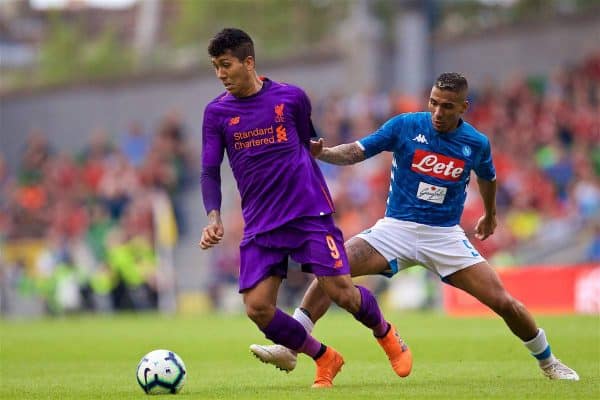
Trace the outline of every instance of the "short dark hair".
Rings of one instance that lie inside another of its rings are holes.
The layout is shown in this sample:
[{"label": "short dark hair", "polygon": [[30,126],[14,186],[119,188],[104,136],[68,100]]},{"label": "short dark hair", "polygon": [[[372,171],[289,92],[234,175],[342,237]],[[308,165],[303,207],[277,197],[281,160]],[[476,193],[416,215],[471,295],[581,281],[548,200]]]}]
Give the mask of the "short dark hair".
[{"label": "short dark hair", "polygon": [[436,80],[434,86],[440,90],[451,91],[456,93],[460,93],[468,90],[468,84],[466,78],[462,74],[454,72],[446,72],[439,75]]},{"label": "short dark hair", "polygon": [[244,60],[249,56],[255,57],[253,41],[247,33],[239,29],[233,28],[225,28],[216,34],[210,41],[208,47],[208,52],[211,57],[218,57],[224,54],[228,51],[242,62]]}]

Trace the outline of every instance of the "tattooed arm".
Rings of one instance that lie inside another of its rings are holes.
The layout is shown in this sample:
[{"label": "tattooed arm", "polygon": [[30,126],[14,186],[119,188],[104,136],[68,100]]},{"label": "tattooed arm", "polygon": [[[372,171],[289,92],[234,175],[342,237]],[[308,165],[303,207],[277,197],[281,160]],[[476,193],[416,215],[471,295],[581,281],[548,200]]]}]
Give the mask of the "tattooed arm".
[{"label": "tattooed arm", "polygon": [[331,164],[340,165],[349,165],[357,163],[366,159],[363,151],[356,142],[352,143],[344,144],[329,148],[323,146],[322,138],[317,142],[311,142],[311,154],[320,160]]}]

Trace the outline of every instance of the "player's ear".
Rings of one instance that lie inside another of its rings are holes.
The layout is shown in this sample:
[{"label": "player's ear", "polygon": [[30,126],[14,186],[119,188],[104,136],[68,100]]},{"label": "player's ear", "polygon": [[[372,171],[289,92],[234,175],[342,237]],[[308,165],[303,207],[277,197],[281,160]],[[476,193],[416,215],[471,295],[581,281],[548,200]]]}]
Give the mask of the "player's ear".
[{"label": "player's ear", "polygon": [[253,56],[247,56],[244,60],[243,62],[245,66],[248,71],[256,69],[255,68],[255,61]]}]

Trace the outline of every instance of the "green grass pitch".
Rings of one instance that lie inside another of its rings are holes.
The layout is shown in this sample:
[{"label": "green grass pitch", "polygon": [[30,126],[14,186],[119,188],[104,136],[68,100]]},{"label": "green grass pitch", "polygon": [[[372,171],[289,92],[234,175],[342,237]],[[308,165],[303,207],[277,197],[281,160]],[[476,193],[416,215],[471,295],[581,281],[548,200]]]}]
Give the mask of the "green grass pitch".
[{"label": "green grass pitch", "polygon": [[403,380],[394,375],[384,354],[365,328],[348,315],[338,310],[327,315],[316,328],[315,335],[344,354],[346,364],[330,390],[310,389],[314,372],[313,361],[302,355],[295,372],[286,374],[258,361],[249,354],[248,346],[252,343],[265,343],[263,336],[245,316],[207,316],[166,317],[154,314],[107,316],[87,316],[29,321],[0,320],[0,399],[142,399],[146,396],[136,384],[135,369],[141,357],[150,350],[164,348],[175,351],[183,358],[188,370],[187,382],[177,398],[190,399],[372,399],[600,399],[600,319],[596,316],[537,317],[538,322],[545,328],[556,355],[579,372],[581,382],[549,381],[541,375],[534,360],[498,318],[452,318],[435,313],[388,313],[388,317],[397,325],[413,352],[414,366],[411,376]]}]

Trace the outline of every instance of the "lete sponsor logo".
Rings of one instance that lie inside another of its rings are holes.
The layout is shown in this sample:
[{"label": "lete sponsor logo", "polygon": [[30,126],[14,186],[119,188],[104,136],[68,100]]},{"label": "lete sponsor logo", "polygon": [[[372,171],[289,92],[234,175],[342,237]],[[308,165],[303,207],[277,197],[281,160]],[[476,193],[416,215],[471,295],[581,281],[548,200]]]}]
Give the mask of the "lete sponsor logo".
[{"label": "lete sponsor logo", "polygon": [[459,181],[464,169],[465,162],[462,160],[449,157],[439,154],[427,151],[421,149],[417,149],[414,154],[411,169],[413,171],[441,179],[451,181]]}]

